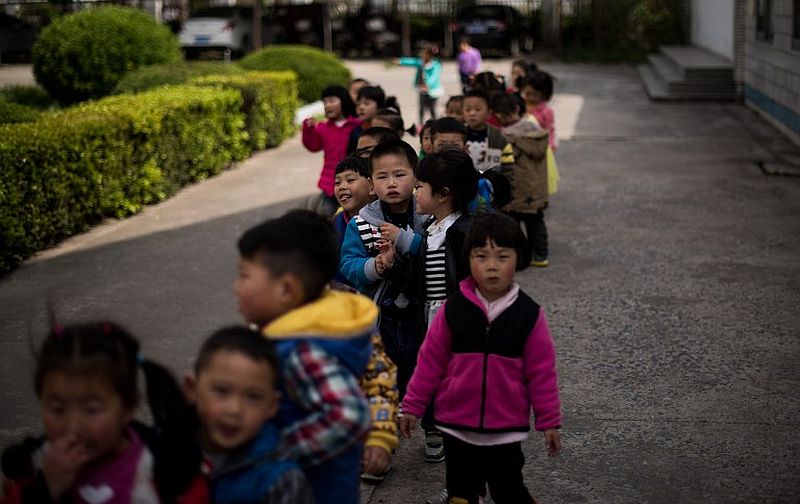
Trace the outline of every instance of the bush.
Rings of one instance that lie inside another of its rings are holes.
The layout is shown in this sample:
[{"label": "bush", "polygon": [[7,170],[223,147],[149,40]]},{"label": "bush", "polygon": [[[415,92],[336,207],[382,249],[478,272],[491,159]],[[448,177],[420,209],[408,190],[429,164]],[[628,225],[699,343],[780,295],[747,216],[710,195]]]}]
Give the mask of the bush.
[{"label": "bush", "polygon": [[0,124],[31,122],[36,120],[40,114],[40,111],[32,107],[0,100]]},{"label": "bush", "polygon": [[319,100],[323,89],[329,85],[334,84],[346,85],[351,77],[350,72],[336,56],[318,49],[304,46],[286,45],[278,45],[268,47],[245,57],[239,62],[240,66],[249,70],[267,71],[286,70],[292,70],[298,75],[299,91],[299,98],[307,103]]},{"label": "bush", "polygon": [[297,107],[297,76],[292,72],[249,72],[242,75],[215,75],[195,78],[189,82],[195,85],[214,85],[238,90],[243,98],[243,111],[246,117],[246,131],[248,132],[251,149],[263,149],[268,146],[276,146],[294,132],[294,114]]},{"label": "bush", "polygon": [[18,104],[42,110],[46,110],[55,107],[55,102],[44,89],[38,86],[20,85],[15,85],[0,89],[0,100]]},{"label": "bush", "polygon": [[683,27],[682,4],[681,0],[641,0],[631,11],[628,19],[629,27],[628,31],[630,39],[640,47],[646,50],[654,50],[660,45],[672,43],[681,43],[683,39]]},{"label": "bush", "polygon": [[126,74],[116,86],[114,94],[137,92],[144,91],[158,86],[184,84],[196,77],[208,75],[230,75],[241,74],[246,71],[237,65],[220,62],[183,62],[175,64],[165,64],[145,66]]},{"label": "bush", "polygon": [[35,123],[0,126],[0,272],[9,271],[35,251],[54,244],[64,237],[81,231],[106,216],[120,217],[138,211],[143,205],[163,199],[184,184],[216,174],[232,161],[244,158],[248,153],[243,132],[242,98],[237,91],[176,85],[136,95],[122,95],[48,114]]},{"label": "bush", "polygon": [[177,39],[166,27],[159,25],[149,14],[136,9],[114,6],[108,6],[64,16],[43,30],[32,51],[34,73],[38,82],[60,103],[67,104],[103,97],[111,93],[125,73],[146,65],[181,61],[181,55]]}]

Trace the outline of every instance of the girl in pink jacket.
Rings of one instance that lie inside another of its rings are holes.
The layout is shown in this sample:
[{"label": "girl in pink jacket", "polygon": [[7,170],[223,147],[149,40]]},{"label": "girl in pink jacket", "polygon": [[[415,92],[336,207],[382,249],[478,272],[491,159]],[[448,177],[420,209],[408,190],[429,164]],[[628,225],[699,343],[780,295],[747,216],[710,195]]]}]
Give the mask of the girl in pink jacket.
[{"label": "girl in pink jacket", "polygon": [[303,122],[302,139],[304,146],[312,152],[324,151],[324,162],[318,185],[322,191],[320,203],[315,210],[323,215],[332,216],[338,208],[338,204],[333,194],[336,165],[347,155],[348,142],[352,131],[362,123],[356,116],[355,106],[347,90],[341,86],[332,85],[323,90],[322,97],[327,122],[318,122],[312,118],[307,119]]},{"label": "girl in pink jacket", "polygon": [[445,453],[447,491],[449,498],[460,498],[476,504],[487,483],[493,500],[498,504],[535,502],[523,482],[522,469],[525,462],[520,443],[529,435],[531,410],[535,417],[534,428],[543,432],[548,455],[555,456],[560,452],[561,413],[553,343],[543,310],[513,282],[515,272],[525,269],[531,260],[529,247],[519,227],[511,218],[497,212],[477,217],[465,240],[464,247],[468,252],[471,276],[461,282],[459,292],[451,295],[435,317],[418,355],[418,363],[403,400],[404,415],[400,421],[400,431],[407,439],[430,401],[435,397],[435,423],[443,434]]}]

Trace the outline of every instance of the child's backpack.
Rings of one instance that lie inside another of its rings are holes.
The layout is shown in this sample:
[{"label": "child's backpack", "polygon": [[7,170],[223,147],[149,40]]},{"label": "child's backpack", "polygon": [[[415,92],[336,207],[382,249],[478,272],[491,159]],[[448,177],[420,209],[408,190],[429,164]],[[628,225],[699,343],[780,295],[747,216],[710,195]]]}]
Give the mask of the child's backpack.
[{"label": "child's backpack", "polygon": [[478,191],[474,200],[470,203],[469,208],[470,213],[474,215],[495,209],[501,209],[510,203],[511,199],[511,185],[507,178],[495,169],[490,169],[482,173],[478,182]]}]

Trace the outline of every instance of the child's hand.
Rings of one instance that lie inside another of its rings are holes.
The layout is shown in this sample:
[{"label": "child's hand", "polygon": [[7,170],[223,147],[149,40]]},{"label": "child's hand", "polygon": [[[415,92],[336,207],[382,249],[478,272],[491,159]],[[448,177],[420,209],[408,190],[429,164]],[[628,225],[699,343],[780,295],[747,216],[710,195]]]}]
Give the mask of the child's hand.
[{"label": "child's hand", "polygon": [[391,269],[394,263],[396,256],[396,250],[394,244],[390,241],[383,239],[379,239],[376,244],[380,252],[378,258],[384,270]]},{"label": "child's hand", "polygon": [[400,233],[400,228],[389,223],[385,223],[380,226],[381,236],[384,240],[389,240],[395,243]]},{"label": "child's hand", "polygon": [[85,445],[73,435],[62,437],[53,441],[43,460],[42,469],[51,497],[56,501],[71,487],[78,473],[84,464],[90,460],[90,454]]},{"label": "child's hand", "polygon": [[305,120],[305,124],[307,127],[314,128],[317,126],[318,122],[315,118],[312,117]]},{"label": "child's hand", "polygon": [[406,439],[410,439],[413,431],[416,426],[418,419],[416,416],[405,412],[399,421],[399,431]]},{"label": "child's hand", "polygon": [[543,432],[545,444],[548,456],[552,457],[559,456],[561,449],[561,445],[560,434],[557,429],[548,429]]},{"label": "child's hand", "polygon": [[365,447],[362,459],[362,472],[377,476],[385,473],[388,469],[390,463],[391,457],[390,453],[384,448],[377,446],[368,446]]}]

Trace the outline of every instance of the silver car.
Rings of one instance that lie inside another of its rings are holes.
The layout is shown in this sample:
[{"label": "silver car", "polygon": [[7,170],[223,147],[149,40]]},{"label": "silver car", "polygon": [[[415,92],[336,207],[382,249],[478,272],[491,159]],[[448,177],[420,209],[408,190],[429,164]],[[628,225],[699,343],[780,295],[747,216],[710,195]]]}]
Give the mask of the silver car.
[{"label": "silver car", "polygon": [[214,7],[198,11],[190,16],[184,23],[179,34],[180,43],[187,56],[193,56],[202,51],[221,50],[240,55],[252,50],[252,36],[253,30],[252,7]]}]

